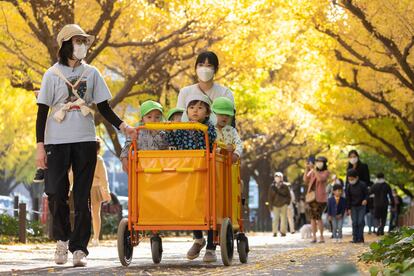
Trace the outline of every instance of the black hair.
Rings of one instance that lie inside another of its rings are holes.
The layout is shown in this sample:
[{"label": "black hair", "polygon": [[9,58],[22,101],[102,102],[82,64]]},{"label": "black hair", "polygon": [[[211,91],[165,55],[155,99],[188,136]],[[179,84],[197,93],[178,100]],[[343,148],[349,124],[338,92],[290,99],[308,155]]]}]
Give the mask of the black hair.
[{"label": "black hair", "polygon": [[58,53],[58,60],[60,64],[67,66],[69,66],[68,60],[73,58],[73,53],[74,49],[73,44],[71,39],[63,42],[61,47]]},{"label": "black hair", "polygon": [[359,159],[359,155],[357,151],[355,150],[351,150],[350,152],[349,150],[348,157],[348,158],[353,154],[355,154]]},{"label": "black hair", "polygon": [[358,177],[358,171],[354,169],[349,169],[347,172],[348,179],[350,177],[356,177],[354,178]]},{"label": "black hair", "polygon": [[377,174],[376,177],[379,178],[384,178],[384,176],[385,178],[384,173],[381,172]]},{"label": "black hair", "polygon": [[334,184],[336,185],[333,185],[333,191],[339,190],[343,190],[343,189],[342,185],[338,184]]},{"label": "black hair", "polygon": [[188,107],[196,105],[198,103],[200,103],[205,106],[207,110],[207,112],[208,116],[211,112],[211,110],[210,105],[203,101],[198,100],[195,100],[191,101],[187,106],[187,110],[188,108]]},{"label": "black hair", "polygon": [[198,64],[203,63],[207,60],[209,64],[213,65],[216,74],[219,68],[219,61],[217,56],[214,52],[210,51],[206,51],[201,53],[200,53],[197,58],[195,64],[195,69],[196,69]]}]

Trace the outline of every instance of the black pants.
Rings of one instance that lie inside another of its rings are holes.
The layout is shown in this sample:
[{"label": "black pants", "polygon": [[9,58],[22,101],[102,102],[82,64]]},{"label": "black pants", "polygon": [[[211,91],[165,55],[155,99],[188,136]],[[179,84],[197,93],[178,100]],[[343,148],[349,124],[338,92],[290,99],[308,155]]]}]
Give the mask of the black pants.
[{"label": "black pants", "polygon": [[[94,175],[97,157],[96,142],[81,142],[77,143],[48,145],[44,146],[47,154],[47,164],[48,168],[46,172],[45,187],[45,192],[48,196],[49,206],[50,211],[53,218],[53,238],[56,240],[69,241],[69,249],[72,253],[77,250],[81,250],[88,255],[87,245],[91,234],[91,217],[89,200],[90,196],[90,191]],[[73,230],[71,232],[70,217],[70,211],[68,203],[69,184],[68,171],[72,166],[73,174],[73,191],[75,214],[75,218]]]},{"label": "black pants", "polygon": [[387,212],[388,206],[380,208],[375,208],[375,218],[376,218],[378,222],[378,226],[377,235],[384,235],[384,228],[386,224]]},{"label": "black pants", "polygon": [[[208,230],[207,233],[208,234],[207,241],[207,245],[206,249],[211,250],[216,250],[216,246],[213,241],[213,230]],[[197,239],[201,239],[203,238],[203,234],[201,230],[195,230],[194,232],[193,230],[194,237]]]}]

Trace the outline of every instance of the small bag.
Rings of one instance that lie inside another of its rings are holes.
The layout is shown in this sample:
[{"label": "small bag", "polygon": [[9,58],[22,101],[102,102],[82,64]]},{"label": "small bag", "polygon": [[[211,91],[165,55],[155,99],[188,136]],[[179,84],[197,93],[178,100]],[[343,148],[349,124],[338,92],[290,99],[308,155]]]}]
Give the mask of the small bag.
[{"label": "small bag", "polygon": [[311,189],[313,185],[316,181],[316,178],[315,181],[310,184],[308,188],[307,195],[306,193],[305,199],[306,203],[310,203],[316,201],[316,195],[315,191],[311,190]]}]

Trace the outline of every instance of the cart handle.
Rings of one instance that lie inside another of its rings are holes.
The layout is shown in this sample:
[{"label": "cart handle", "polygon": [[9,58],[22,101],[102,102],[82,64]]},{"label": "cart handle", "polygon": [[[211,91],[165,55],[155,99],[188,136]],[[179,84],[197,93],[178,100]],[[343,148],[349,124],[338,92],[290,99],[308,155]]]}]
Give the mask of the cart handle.
[{"label": "cart handle", "polygon": [[157,123],[146,123],[143,125],[136,128],[138,129],[159,130],[199,130],[205,132],[208,130],[208,126],[205,125],[198,122],[161,122]]}]

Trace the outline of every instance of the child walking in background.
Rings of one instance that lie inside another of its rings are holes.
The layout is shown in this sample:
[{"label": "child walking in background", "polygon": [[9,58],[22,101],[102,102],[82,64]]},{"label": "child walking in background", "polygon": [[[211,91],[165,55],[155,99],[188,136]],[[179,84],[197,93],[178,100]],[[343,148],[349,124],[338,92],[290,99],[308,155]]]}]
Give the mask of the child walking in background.
[{"label": "child walking in background", "polygon": [[[168,145],[166,139],[166,133],[163,131],[148,130],[144,129],[139,132],[138,138],[138,142],[137,146],[139,150],[161,150],[168,149]],[[162,105],[157,102],[150,100],[143,102],[140,109],[140,117],[141,119],[139,123],[140,124],[159,122],[163,121],[163,109]],[[121,152],[120,157],[122,163],[123,169],[126,173],[128,170],[128,152],[132,141],[129,139],[127,139],[123,148]]]},{"label": "child walking in background", "polygon": [[[215,129],[209,120],[210,112],[211,114],[210,101],[207,96],[200,94],[191,94],[186,99],[186,114],[190,122],[198,122],[208,126],[209,148],[211,152],[212,146],[216,139],[216,134]],[[167,139],[170,147],[174,147],[181,150],[206,149],[206,145],[203,131],[193,130],[175,130],[177,131],[167,133]],[[201,230],[193,231],[195,239],[194,243],[187,253],[187,258],[192,260],[198,257],[202,249],[206,244],[205,239]],[[208,233],[206,252],[203,261],[206,262],[214,262],[217,260],[216,253],[216,247],[213,241],[213,231],[209,229]]]},{"label": "child walking in background", "polygon": [[346,208],[346,200],[342,197],[343,187],[339,184],[335,184],[333,187],[333,194],[328,200],[328,215],[332,223],[333,229],[332,233],[334,238],[336,242],[342,242],[342,231],[344,216]]},{"label": "child walking in background", "polygon": [[236,129],[230,125],[232,121],[234,114],[234,103],[229,99],[225,97],[219,97],[214,100],[212,107],[212,111],[216,114],[217,120],[216,129],[217,137],[216,141],[223,144],[227,146],[227,151],[233,152],[232,159],[233,163],[236,163],[240,158],[242,154],[243,148],[242,142],[238,133]]}]

